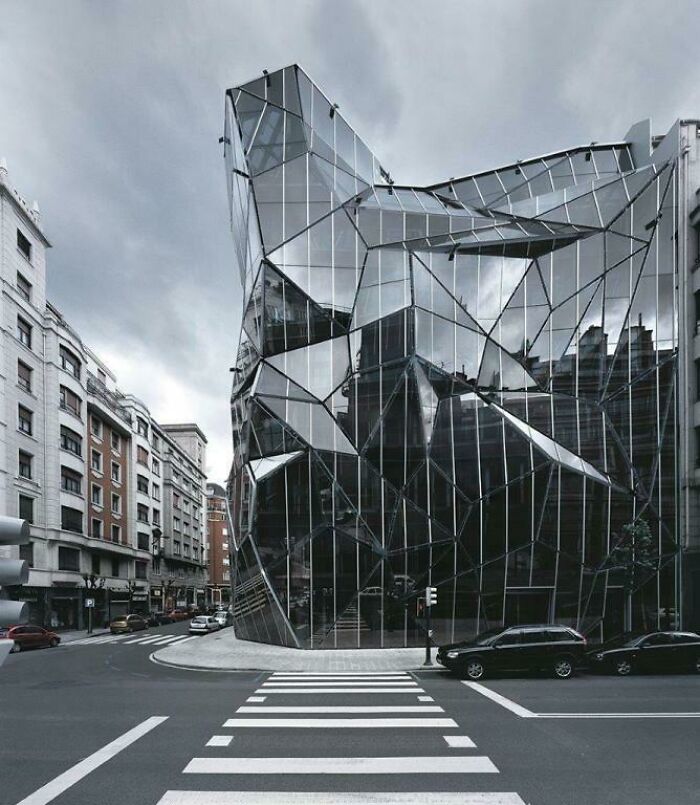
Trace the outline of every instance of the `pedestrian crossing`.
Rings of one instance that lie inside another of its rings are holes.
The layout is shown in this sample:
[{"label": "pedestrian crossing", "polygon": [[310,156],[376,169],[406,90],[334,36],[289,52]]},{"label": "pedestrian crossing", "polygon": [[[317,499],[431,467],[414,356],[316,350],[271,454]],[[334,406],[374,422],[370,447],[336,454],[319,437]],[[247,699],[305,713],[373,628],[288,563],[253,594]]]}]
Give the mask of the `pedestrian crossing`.
[{"label": "pedestrian crossing", "polygon": [[[425,802],[428,785],[430,805],[526,805],[518,793],[492,790],[500,772],[492,759],[478,750],[475,742],[432,696],[428,696],[413,676],[405,672],[336,672],[274,673],[261,682],[251,696],[223,721],[199,752],[183,767],[183,786],[166,792],[156,805],[278,805],[282,803],[318,805],[363,805],[376,802],[382,805],[412,805]],[[349,775],[360,783],[357,788],[375,787],[373,791],[353,791],[351,783],[334,782],[334,775]],[[406,780],[415,780],[416,791],[391,790],[406,787]],[[303,731],[304,743],[293,739]],[[311,788],[328,790],[305,791],[311,780]],[[440,791],[441,783],[452,791]],[[303,694],[313,694],[311,701]]]},{"label": "pedestrian crossing", "polygon": [[92,637],[76,640],[66,644],[67,647],[78,646],[117,645],[123,646],[136,645],[154,647],[161,647],[165,646],[178,645],[188,641],[198,639],[197,635],[191,636],[184,634],[162,634],[158,635],[148,634],[144,634],[136,636],[132,633],[128,634],[116,635],[111,635],[100,637]]}]

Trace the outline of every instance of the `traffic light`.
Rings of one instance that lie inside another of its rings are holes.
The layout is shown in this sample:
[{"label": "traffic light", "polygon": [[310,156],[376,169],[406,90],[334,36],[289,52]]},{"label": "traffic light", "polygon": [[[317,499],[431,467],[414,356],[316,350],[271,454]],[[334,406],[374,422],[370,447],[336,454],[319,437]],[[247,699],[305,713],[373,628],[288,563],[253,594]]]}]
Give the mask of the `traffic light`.
[{"label": "traffic light", "polygon": [[[4,516],[0,516],[0,548],[4,545],[19,545],[28,543],[30,531],[29,524],[26,520]],[[16,586],[24,584],[28,581],[28,566],[24,560],[6,559],[0,557],[0,587]],[[7,626],[27,622],[27,608],[25,603],[21,602],[6,600],[0,595],[0,626]]]},{"label": "traffic light", "polygon": [[426,606],[432,606],[437,604],[437,587],[426,587],[426,593],[425,598],[426,602]]}]

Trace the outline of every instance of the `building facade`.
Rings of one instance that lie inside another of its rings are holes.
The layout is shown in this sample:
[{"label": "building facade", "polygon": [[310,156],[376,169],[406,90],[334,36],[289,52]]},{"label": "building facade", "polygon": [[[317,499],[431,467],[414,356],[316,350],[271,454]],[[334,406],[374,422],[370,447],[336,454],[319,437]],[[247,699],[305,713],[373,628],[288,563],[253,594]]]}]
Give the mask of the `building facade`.
[{"label": "building facade", "polygon": [[220,484],[208,483],[206,489],[207,550],[208,592],[207,601],[213,606],[229,606],[231,598],[231,565],[226,491]]},{"label": "building facade", "polygon": [[[26,559],[30,568],[28,585],[4,592],[28,602],[31,622],[57,629],[85,628],[87,620],[86,599],[93,599],[92,622],[95,626],[127,611],[146,611],[150,605],[149,577],[162,552],[168,552],[162,526],[164,469],[172,457],[160,457],[159,433],[169,427],[155,424],[144,402],[117,390],[115,377],[46,298],[46,250],[50,245],[42,230],[38,207],[28,205],[11,183],[4,163],[0,164],[0,271],[2,283],[2,371],[0,397],[3,415],[0,425],[0,512],[26,519],[31,523],[31,544],[3,550]],[[193,459],[166,433],[167,449],[177,454],[177,460],[191,467],[188,476],[197,478],[199,504],[194,508],[198,517],[203,510],[202,477],[205,455],[194,447]],[[203,558],[197,555],[198,589],[203,589]]]},{"label": "building facade", "polygon": [[226,92],[224,143],[232,229],[244,297],[243,320],[232,394],[234,461],[229,487],[235,515],[236,566],[234,612],[241,637],[307,648],[420,645],[424,639],[422,600],[425,585],[436,586],[435,641],[449,642],[496,625],[554,621],[572,625],[596,639],[642,628],[699,626],[698,543],[699,422],[695,301],[698,240],[691,216],[700,184],[698,122],[678,121],[665,136],[652,138],[649,120],[635,125],[621,141],[577,147],[424,187],[398,185],[304,72],[294,65]]}]

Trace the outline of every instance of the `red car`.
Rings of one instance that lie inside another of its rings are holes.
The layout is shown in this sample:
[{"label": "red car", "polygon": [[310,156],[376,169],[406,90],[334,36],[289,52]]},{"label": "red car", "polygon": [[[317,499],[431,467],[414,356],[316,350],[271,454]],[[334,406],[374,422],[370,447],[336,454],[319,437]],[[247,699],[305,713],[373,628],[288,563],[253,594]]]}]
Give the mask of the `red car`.
[{"label": "red car", "polygon": [[14,641],[14,645],[11,651],[16,652],[30,648],[49,647],[56,647],[60,642],[60,637],[55,633],[38,626],[26,625],[16,625],[18,626],[0,627],[0,639],[6,639]]},{"label": "red car", "polygon": [[188,610],[183,608],[175,608],[168,612],[167,614],[172,620],[177,622],[191,618]]}]

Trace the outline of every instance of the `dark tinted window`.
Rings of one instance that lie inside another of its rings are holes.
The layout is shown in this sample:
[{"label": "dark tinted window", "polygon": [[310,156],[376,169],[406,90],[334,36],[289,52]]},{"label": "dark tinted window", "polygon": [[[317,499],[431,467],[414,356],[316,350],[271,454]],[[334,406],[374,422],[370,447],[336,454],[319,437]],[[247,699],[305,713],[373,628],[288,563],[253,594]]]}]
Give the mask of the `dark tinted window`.
[{"label": "dark tinted window", "polygon": [[518,631],[514,631],[512,632],[508,632],[498,639],[494,644],[500,646],[512,645],[516,645],[520,644],[522,632]]},{"label": "dark tinted window", "polygon": [[562,629],[558,630],[547,630],[547,640],[551,642],[557,642],[570,641],[575,639],[573,635],[567,631]]},{"label": "dark tinted window", "polygon": [[657,633],[652,635],[648,637],[643,641],[641,645],[646,646],[667,645],[672,642],[670,635],[665,634],[661,633]]},{"label": "dark tinted window", "polygon": [[522,643],[527,644],[532,644],[545,642],[548,638],[543,630],[534,630],[532,631],[526,631],[522,633]]},{"label": "dark tinted window", "polygon": [[673,643],[700,643],[700,636],[691,634],[676,633],[670,636]]}]

